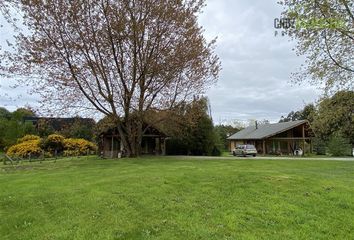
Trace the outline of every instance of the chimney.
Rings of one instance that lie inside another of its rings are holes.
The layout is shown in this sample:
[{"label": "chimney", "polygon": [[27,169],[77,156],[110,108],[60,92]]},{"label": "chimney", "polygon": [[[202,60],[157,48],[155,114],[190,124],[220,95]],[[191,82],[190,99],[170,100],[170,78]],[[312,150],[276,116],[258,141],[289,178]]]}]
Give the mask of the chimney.
[{"label": "chimney", "polygon": [[255,121],[255,128],[258,129],[258,123],[259,122]]}]

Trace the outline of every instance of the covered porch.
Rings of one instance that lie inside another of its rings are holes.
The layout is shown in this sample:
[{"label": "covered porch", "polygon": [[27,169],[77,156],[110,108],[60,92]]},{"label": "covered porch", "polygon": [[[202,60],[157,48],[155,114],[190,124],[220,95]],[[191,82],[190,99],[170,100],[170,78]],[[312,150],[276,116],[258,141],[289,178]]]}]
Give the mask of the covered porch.
[{"label": "covered porch", "polygon": [[[119,158],[124,157],[125,153],[124,146],[123,142],[120,137],[117,130],[113,128],[108,130],[100,135],[99,148],[101,156],[107,158]],[[166,142],[167,136],[154,128],[151,127],[147,129],[142,137],[141,146],[141,155],[165,155],[166,149]]]}]

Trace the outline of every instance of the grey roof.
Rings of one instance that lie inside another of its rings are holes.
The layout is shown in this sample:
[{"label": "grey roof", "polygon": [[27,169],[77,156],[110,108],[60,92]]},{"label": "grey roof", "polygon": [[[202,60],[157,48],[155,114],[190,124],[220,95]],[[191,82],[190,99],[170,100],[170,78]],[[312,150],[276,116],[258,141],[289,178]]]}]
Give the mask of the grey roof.
[{"label": "grey roof", "polygon": [[227,138],[227,139],[232,140],[245,140],[258,139],[262,139],[270,137],[298,126],[308,122],[306,121],[308,120],[297,120],[299,121],[295,121],[279,123],[272,124],[258,125],[258,126],[257,130],[255,126],[251,126],[244,129],[234,134]]}]

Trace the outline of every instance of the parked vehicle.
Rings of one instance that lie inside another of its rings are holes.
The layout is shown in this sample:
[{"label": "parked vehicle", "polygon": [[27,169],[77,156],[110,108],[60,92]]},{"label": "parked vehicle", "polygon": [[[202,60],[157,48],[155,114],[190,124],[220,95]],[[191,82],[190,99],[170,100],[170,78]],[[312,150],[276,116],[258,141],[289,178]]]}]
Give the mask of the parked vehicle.
[{"label": "parked vehicle", "polygon": [[233,151],[233,155],[236,156],[244,156],[251,155],[255,157],[257,155],[257,151],[254,145],[248,144],[246,145],[238,145]]}]

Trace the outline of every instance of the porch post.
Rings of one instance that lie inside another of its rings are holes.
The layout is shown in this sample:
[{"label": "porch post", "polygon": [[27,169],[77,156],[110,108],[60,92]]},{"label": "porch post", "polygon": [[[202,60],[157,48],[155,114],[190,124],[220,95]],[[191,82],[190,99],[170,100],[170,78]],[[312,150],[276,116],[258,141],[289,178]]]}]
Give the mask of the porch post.
[{"label": "porch post", "polygon": [[160,138],[158,137],[159,138],[155,138],[155,155],[160,155],[160,149],[161,147],[160,142]]},{"label": "porch post", "polygon": [[275,152],[275,143],[273,139],[272,141],[272,147],[273,155]]},{"label": "porch post", "polygon": [[101,144],[102,148],[100,152],[101,157],[104,157],[105,155],[105,143],[103,135],[101,138]]},{"label": "porch post", "polygon": [[163,138],[163,146],[161,147],[163,147],[162,151],[162,155],[166,155],[166,138]]},{"label": "porch post", "polygon": [[302,129],[303,144],[303,156],[305,153],[305,124],[301,125],[303,126]]},{"label": "porch post", "polygon": [[263,140],[263,155],[267,154],[266,153],[266,151],[265,140]]},{"label": "porch post", "polygon": [[111,158],[113,158],[114,146],[114,138],[112,134],[111,143]]}]

